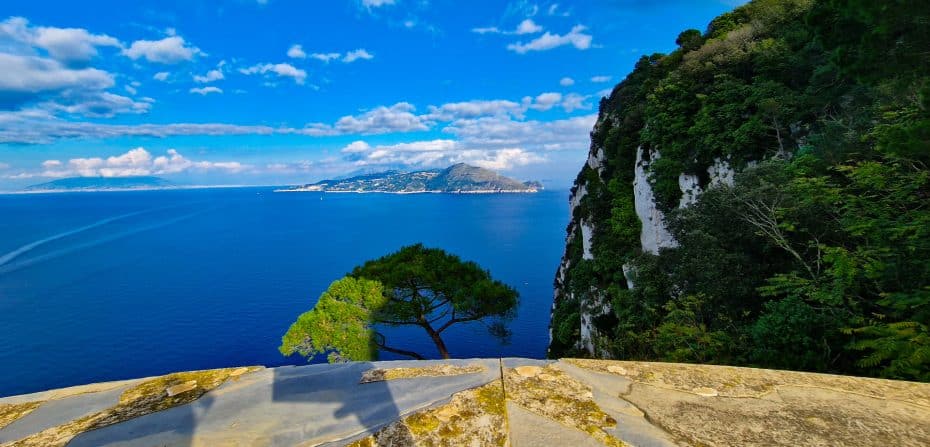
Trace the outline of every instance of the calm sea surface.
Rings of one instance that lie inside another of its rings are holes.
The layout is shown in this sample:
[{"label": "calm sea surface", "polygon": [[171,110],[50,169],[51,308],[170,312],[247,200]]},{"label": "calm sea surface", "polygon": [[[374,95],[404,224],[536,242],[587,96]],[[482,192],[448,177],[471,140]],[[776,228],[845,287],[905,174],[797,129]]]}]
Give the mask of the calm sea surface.
[{"label": "calm sea surface", "polygon": [[[0,195],[0,396],[93,382],[148,376],[176,371],[256,364],[271,366],[304,363],[299,357],[283,358],[277,351],[281,336],[299,313],[310,309],[323,289],[358,264],[416,242],[439,247],[480,264],[520,292],[521,301],[510,344],[502,344],[479,325],[452,327],[444,335],[452,355],[459,358],[505,356],[544,357],[553,278],[561,253],[568,216],[567,191],[549,191],[536,194],[492,195],[271,193],[269,188],[16,195]],[[388,331],[390,344],[436,357],[435,348],[420,328]]]}]

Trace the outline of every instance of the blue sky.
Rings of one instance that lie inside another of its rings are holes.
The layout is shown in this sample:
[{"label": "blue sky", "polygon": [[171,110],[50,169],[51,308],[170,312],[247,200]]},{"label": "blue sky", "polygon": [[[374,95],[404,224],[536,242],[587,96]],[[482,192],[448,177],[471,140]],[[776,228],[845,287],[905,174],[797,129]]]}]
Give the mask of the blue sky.
[{"label": "blue sky", "polygon": [[735,0],[454,1],[450,0],[379,0],[81,1],[5,0],[0,9],[0,191],[63,177],[157,175],[187,184],[288,184],[386,168],[427,169],[464,161],[520,178],[541,180],[552,188],[568,187],[585,159],[600,97],[624,77],[642,54],[671,51],[679,31],[690,28],[704,29],[709,20],[742,2]]}]

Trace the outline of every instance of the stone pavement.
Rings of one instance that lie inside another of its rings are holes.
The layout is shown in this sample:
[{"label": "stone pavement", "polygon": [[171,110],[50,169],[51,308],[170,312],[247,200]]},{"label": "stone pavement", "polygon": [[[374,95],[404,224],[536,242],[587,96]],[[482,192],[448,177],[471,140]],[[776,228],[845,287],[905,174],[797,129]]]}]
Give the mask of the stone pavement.
[{"label": "stone pavement", "polygon": [[721,366],[569,359],[550,361],[511,358],[435,361],[362,362],[271,368],[252,367],[192,372],[0,398],[0,446],[166,446],[457,445],[570,446],[777,445],[930,446],[930,384]]}]

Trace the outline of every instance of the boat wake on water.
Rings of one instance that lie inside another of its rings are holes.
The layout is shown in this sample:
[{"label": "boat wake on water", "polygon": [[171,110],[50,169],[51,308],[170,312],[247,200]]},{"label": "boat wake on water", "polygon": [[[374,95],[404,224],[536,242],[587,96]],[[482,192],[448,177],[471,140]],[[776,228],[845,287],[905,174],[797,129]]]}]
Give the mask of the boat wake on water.
[{"label": "boat wake on water", "polygon": [[10,273],[23,268],[112,241],[145,231],[153,230],[185,220],[207,211],[204,209],[165,220],[115,233],[75,245],[64,248],[21,261],[12,262],[16,259],[34,249],[54,241],[132,217],[144,214],[178,207],[178,206],[155,208],[120,215],[105,219],[32,242],[0,256],[0,274]]}]

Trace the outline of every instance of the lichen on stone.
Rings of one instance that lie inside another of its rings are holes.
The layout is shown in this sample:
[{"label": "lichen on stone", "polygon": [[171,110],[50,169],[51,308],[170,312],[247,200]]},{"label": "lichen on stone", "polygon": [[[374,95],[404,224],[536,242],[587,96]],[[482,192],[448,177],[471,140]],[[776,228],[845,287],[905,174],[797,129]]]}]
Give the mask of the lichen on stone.
[{"label": "lichen on stone", "polygon": [[40,406],[41,402],[25,402],[27,403],[9,404],[0,404],[0,429],[1,429],[18,419],[22,418],[33,411]]},{"label": "lichen on stone", "polygon": [[350,444],[351,447],[365,447],[411,445],[424,446],[456,446],[469,445],[492,446],[504,446],[508,444],[508,431],[503,390],[499,381],[495,381],[482,386],[454,394],[449,403],[412,414],[383,428],[374,434]]},{"label": "lichen on stone", "polygon": [[709,394],[709,389],[715,390],[720,397],[758,398],[771,394],[777,387],[787,385],[799,387],[819,388],[883,399],[892,399],[909,402],[930,408],[930,389],[924,385],[912,382],[823,374],[728,366],[673,363],[581,359],[563,359],[563,361],[579,367],[605,373],[622,375],[633,381],[661,388],[677,390],[697,394]]},{"label": "lichen on stone", "polygon": [[592,388],[572,378],[552,364],[545,367],[533,366],[521,366],[506,371],[505,378],[506,395],[508,400],[531,412],[558,422],[566,426],[581,430],[607,446],[626,446],[624,442],[609,434],[605,429],[616,427],[616,421],[599,407],[594,401]]},{"label": "lichen on stone", "polygon": [[409,368],[377,368],[364,372],[359,383],[367,383],[401,379],[405,379],[423,377],[438,377],[453,376],[483,372],[487,369],[481,365],[477,365],[459,366],[446,364]]},{"label": "lichen on stone", "polygon": [[[117,405],[96,413],[91,414],[45,430],[10,444],[11,447],[39,447],[64,446],[80,433],[101,428],[160,411],[193,402],[207,392],[219,386],[229,379],[261,368],[259,367],[242,367],[175,373],[151,379],[129,388],[121,394]],[[170,388],[185,385],[186,390],[176,393],[169,393]],[[196,382],[195,387],[186,385]]]},{"label": "lichen on stone", "polygon": [[603,373],[623,376],[633,383],[619,397],[644,411],[649,421],[686,445],[735,445],[756,446],[833,445],[856,446],[887,445],[930,446],[930,386],[919,383],[855,377],[725,366],[575,359],[563,361],[579,367]]}]

